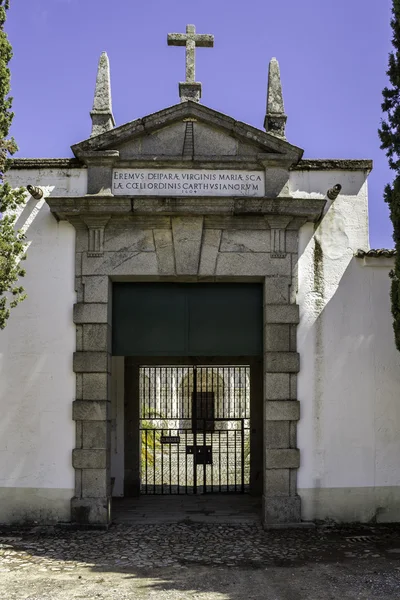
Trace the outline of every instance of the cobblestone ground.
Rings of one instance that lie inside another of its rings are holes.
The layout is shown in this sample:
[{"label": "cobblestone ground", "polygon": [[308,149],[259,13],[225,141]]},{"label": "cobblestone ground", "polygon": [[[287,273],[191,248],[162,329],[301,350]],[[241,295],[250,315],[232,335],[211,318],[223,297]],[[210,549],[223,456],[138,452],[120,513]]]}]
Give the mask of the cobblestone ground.
[{"label": "cobblestone ground", "polygon": [[118,600],[135,598],[223,600],[260,599],[294,600],[351,599],[400,599],[400,531],[399,527],[329,528],[278,530],[265,531],[257,524],[228,524],[178,523],[146,525],[114,525],[107,531],[75,531],[66,529],[38,528],[0,532],[0,598],[10,600],[63,600],[76,598]]}]

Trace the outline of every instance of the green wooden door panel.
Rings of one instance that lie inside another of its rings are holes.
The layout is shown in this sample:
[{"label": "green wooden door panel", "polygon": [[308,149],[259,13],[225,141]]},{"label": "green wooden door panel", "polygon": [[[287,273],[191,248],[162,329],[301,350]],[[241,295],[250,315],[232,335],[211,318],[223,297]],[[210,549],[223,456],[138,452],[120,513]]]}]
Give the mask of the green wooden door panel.
[{"label": "green wooden door panel", "polygon": [[113,306],[112,349],[113,355],[134,356],[253,356],[262,354],[262,284],[215,283],[205,284],[135,283],[113,283]]},{"label": "green wooden door panel", "polygon": [[262,290],[260,285],[232,284],[208,284],[207,286],[201,285],[191,289],[188,297],[189,307],[188,313],[189,325],[189,355],[226,356],[257,355],[262,353]]}]

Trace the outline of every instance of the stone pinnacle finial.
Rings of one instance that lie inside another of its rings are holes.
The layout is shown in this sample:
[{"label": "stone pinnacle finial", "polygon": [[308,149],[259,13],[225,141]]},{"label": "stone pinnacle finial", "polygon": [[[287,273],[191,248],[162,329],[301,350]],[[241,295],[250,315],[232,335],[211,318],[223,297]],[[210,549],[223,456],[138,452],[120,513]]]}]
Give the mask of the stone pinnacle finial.
[{"label": "stone pinnacle finial", "polygon": [[271,134],[281,138],[285,139],[285,127],[287,119],[284,110],[284,106],[282,88],[280,74],[279,64],[275,57],[270,62],[269,67],[268,82],[267,103],[266,114],[264,122],[264,128]]},{"label": "stone pinnacle finial", "polygon": [[106,52],[103,52],[100,57],[98,67],[95,92],[93,106],[92,110],[90,114],[92,119],[92,128],[91,137],[95,136],[110,130],[115,126],[115,123],[112,111],[111,89],[110,82],[110,71],[109,60]]}]

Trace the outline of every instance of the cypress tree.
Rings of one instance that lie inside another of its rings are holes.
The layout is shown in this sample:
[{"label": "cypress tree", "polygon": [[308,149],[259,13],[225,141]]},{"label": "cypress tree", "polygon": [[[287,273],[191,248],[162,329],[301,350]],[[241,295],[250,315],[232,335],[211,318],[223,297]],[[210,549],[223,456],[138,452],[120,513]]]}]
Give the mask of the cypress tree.
[{"label": "cypress tree", "polygon": [[19,279],[25,275],[25,271],[20,267],[20,261],[25,259],[25,235],[20,231],[14,231],[19,207],[25,203],[26,197],[23,188],[15,190],[4,180],[5,173],[10,166],[10,158],[18,149],[14,139],[8,137],[14,114],[12,110],[12,99],[9,95],[10,89],[10,70],[8,65],[12,57],[12,48],[4,29],[9,4],[9,0],[0,0],[0,329],[4,329],[10,314],[10,309],[14,307],[25,298],[24,288],[19,283]]},{"label": "cypress tree", "polygon": [[395,268],[390,272],[391,282],[391,300],[394,332],[396,347],[400,352],[400,0],[393,0],[391,21],[393,50],[389,55],[387,74],[391,85],[383,89],[383,97],[382,110],[386,114],[386,118],[382,120],[379,132],[381,143],[381,149],[385,150],[388,158],[389,166],[394,172],[394,178],[392,183],[386,185],[384,192],[384,200],[389,205],[390,216],[393,226],[393,239],[397,253],[395,257]]}]

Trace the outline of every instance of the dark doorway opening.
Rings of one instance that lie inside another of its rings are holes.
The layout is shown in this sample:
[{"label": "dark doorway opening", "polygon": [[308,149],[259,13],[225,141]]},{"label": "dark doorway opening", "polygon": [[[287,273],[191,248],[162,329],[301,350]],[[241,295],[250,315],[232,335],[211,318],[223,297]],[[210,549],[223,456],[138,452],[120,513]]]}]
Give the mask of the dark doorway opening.
[{"label": "dark doorway opening", "polygon": [[124,388],[124,450],[123,497],[113,505],[129,506],[128,512],[132,515],[153,504],[160,507],[170,503],[177,507],[184,505],[187,514],[214,506],[215,514],[227,511],[236,518],[248,501],[252,512],[263,492],[263,318],[262,283],[113,283],[113,356],[124,356],[125,373]]}]

